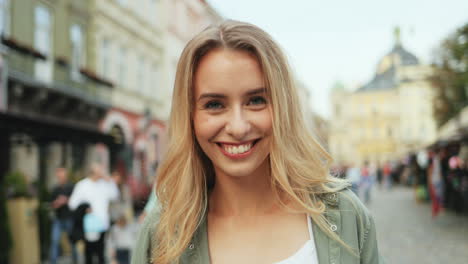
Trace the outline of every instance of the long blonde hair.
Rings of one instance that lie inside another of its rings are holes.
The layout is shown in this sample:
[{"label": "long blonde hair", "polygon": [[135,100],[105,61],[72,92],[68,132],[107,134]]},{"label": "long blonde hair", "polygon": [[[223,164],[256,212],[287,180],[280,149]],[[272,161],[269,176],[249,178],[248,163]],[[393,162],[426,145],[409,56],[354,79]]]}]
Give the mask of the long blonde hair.
[{"label": "long blonde hair", "polygon": [[[251,24],[229,20],[208,28],[193,38],[184,49],[178,63],[169,124],[169,138],[166,156],[159,170],[156,187],[158,197],[161,204],[160,218],[153,239],[154,243],[152,258],[154,263],[175,263],[187,246],[206,213],[208,200],[208,190],[214,183],[214,171],[211,162],[203,152],[197,142],[194,133],[192,115],[193,107],[194,75],[201,58],[213,49],[223,48],[248,52],[256,57],[262,69],[266,87],[272,105],[273,134],[270,154],[271,184],[279,202],[283,205],[285,200],[293,201],[301,206],[301,211],[308,213],[322,230],[332,238],[341,241],[330,229],[324,214],[326,206],[317,195],[340,189],[344,182],[329,175],[329,165],[332,159],[324,149],[311,135],[304,122],[298,96],[287,60],[280,48],[266,32]],[[330,187],[329,182],[335,182],[334,187]]]}]

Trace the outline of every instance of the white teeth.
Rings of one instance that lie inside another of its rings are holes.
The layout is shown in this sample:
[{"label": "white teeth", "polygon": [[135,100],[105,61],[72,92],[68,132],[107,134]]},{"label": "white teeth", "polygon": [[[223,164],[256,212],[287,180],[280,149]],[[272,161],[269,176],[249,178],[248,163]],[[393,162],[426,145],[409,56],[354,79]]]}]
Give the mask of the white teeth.
[{"label": "white teeth", "polygon": [[231,154],[241,154],[246,152],[250,150],[252,146],[252,145],[250,142],[249,144],[237,146],[228,146],[224,145],[223,147],[225,151]]}]

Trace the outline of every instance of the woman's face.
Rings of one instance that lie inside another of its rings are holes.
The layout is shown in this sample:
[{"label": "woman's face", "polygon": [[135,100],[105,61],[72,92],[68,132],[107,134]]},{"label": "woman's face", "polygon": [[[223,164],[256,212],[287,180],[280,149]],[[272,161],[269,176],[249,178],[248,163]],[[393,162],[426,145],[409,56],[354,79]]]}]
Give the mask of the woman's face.
[{"label": "woman's face", "polygon": [[226,49],[217,49],[211,51],[202,58],[195,73],[194,110],[194,126],[196,138],[203,151],[213,163],[217,175],[221,173],[228,176],[239,177],[248,176],[268,169],[268,157],[270,150],[270,140],[272,132],[271,107],[266,92],[262,72],[259,64],[255,57],[246,52]]}]

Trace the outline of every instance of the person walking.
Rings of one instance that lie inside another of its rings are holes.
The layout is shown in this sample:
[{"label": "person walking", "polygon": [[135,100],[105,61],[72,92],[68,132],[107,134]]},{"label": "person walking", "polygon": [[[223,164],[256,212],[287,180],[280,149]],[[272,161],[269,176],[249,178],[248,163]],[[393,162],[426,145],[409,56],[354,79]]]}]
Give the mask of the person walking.
[{"label": "person walking", "polygon": [[359,186],[361,179],[361,173],[359,167],[353,165],[348,168],[346,172],[346,178],[351,184],[351,189],[358,197],[359,195]]},{"label": "person walking", "polygon": [[51,198],[51,206],[54,211],[54,216],[52,221],[50,255],[50,264],[56,264],[60,254],[60,242],[63,233],[66,233],[67,238],[71,247],[72,259],[73,263],[77,264],[77,253],[75,243],[71,242],[70,235],[73,225],[72,214],[67,204],[68,204],[69,198],[73,190],[73,184],[68,181],[67,170],[63,167],[59,167],[55,169],[55,174],[57,185],[53,188]]},{"label": "person walking", "polygon": [[121,214],[117,219],[114,225],[111,227],[108,238],[108,243],[111,253],[110,252],[111,260],[111,264],[130,264],[131,251],[137,234],[137,226],[135,222],[129,222],[125,214]]},{"label": "person walking", "polygon": [[361,169],[361,176],[360,189],[363,193],[362,197],[363,197],[365,203],[367,204],[371,202],[371,192],[373,184],[373,180],[375,177],[375,173],[376,171],[374,166],[370,166],[368,161],[365,161],[363,166]]},{"label": "person walking", "polygon": [[385,162],[385,163],[382,170],[383,174],[383,181],[385,189],[390,190],[392,186],[391,168],[391,167],[389,162]]},{"label": "person walking", "polygon": [[444,187],[444,183],[442,173],[442,163],[441,159],[440,150],[436,150],[434,155],[433,155],[430,167],[428,171],[428,181],[429,191],[431,199],[432,209],[432,217],[435,218],[440,212],[443,208]]},{"label": "person walking", "polygon": [[85,236],[85,264],[93,264],[96,256],[99,264],[105,264],[105,232],[109,229],[110,223],[109,206],[110,202],[118,199],[119,191],[116,184],[111,177],[105,174],[102,167],[99,163],[94,162],[91,165],[88,177],[82,180],[77,183],[69,200],[68,206],[73,210],[77,208],[82,204],[90,204],[83,221],[83,225]]}]

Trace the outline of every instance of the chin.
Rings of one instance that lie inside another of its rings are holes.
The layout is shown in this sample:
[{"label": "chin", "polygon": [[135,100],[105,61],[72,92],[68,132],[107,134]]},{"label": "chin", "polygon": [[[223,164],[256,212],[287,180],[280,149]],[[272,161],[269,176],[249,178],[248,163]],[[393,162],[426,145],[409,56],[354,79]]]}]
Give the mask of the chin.
[{"label": "chin", "polygon": [[257,172],[264,171],[268,171],[267,167],[269,163],[268,158],[264,158],[266,159],[260,164],[226,164],[220,166],[216,166],[215,169],[216,171],[220,172],[224,175],[231,177],[239,178],[243,178],[248,177],[257,173]]}]

